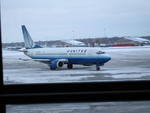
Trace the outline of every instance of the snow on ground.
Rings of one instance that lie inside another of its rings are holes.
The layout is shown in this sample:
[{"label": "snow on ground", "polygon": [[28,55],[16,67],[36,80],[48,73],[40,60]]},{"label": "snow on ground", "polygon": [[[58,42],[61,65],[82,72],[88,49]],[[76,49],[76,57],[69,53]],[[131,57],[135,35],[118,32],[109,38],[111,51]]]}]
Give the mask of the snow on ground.
[{"label": "snow on ground", "polygon": [[124,37],[127,39],[139,42],[150,42],[149,40],[143,38],[137,37]]},{"label": "snow on ground", "polygon": [[82,42],[75,40],[67,40],[63,41],[66,42],[66,43],[78,46],[84,46],[86,45]]},{"label": "snow on ground", "polygon": [[[23,83],[47,83],[52,82],[50,83],[57,82],[61,82],[74,81],[78,81],[82,79],[87,78],[87,76],[82,76],[83,73],[82,74],[80,73],[65,71],[58,71],[60,72],[56,71],[51,72],[48,70],[49,71],[39,72],[38,70],[28,69],[24,69],[19,71],[22,71],[22,73],[18,73],[18,70],[6,70],[6,74],[7,73],[9,74],[5,76],[5,81],[14,81],[18,83],[22,82]],[[91,76],[93,75],[89,76],[89,77],[93,77]],[[81,76],[77,75],[80,74]],[[35,73],[33,72],[36,71]],[[5,73],[5,71],[3,72]],[[84,74],[86,74],[85,72]],[[17,73],[19,74],[16,74]],[[76,75],[78,76],[75,76]]]}]

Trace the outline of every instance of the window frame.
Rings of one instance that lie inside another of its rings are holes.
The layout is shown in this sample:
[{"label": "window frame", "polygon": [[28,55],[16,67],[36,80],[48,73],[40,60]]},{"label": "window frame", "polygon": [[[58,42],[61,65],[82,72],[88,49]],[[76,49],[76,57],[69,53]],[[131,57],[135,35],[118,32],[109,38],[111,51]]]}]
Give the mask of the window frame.
[{"label": "window frame", "polygon": [[6,105],[9,104],[25,104],[50,103],[54,103],[83,102],[97,102],[116,101],[114,102],[121,101],[141,101],[150,100],[150,80],[139,80],[133,81],[135,80],[129,81],[113,81],[93,82],[83,82],[63,83],[46,83],[40,84],[42,83],[32,84],[26,84],[8,85],[4,85],[3,79],[3,75],[2,48],[1,37],[2,39],[1,28],[1,17],[0,19],[0,54],[1,52],[0,59],[1,70],[0,83],[0,111],[4,113],[6,112]]},{"label": "window frame", "polygon": [[31,84],[21,85],[23,84],[15,85],[4,85],[0,88],[1,92],[0,97],[0,110],[5,110],[5,105],[10,104],[31,104],[52,103],[66,103],[87,102],[107,102],[114,101],[112,102],[125,101],[145,101],[150,100],[150,91],[149,86],[150,88],[150,83],[149,79],[144,81],[115,81],[99,82],[69,83],[46,84]]}]

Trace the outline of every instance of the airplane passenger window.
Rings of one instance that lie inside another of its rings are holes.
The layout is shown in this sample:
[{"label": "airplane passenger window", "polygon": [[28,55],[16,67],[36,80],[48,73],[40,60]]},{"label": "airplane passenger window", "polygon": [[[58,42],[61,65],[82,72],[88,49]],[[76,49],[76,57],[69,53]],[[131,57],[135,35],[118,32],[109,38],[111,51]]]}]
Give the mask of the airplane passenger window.
[{"label": "airplane passenger window", "polygon": [[91,82],[112,81],[147,80],[150,79],[150,15],[148,11],[150,10],[150,1],[146,0],[124,0],[126,1],[114,0],[109,1],[103,0],[36,0],[36,4],[34,0],[1,0],[1,17],[3,62],[4,84],[18,84],[41,83],[55,83],[78,82],[86,82],[93,81]]}]

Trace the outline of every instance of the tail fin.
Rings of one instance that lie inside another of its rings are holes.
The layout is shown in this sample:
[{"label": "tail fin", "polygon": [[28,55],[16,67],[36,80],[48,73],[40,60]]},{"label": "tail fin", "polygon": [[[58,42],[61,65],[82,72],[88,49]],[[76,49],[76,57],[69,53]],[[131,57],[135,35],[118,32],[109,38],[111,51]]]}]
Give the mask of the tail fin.
[{"label": "tail fin", "polygon": [[26,48],[28,49],[36,47],[35,46],[35,44],[32,39],[25,26],[26,25],[22,25],[22,31],[24,39],[25,47]]}]

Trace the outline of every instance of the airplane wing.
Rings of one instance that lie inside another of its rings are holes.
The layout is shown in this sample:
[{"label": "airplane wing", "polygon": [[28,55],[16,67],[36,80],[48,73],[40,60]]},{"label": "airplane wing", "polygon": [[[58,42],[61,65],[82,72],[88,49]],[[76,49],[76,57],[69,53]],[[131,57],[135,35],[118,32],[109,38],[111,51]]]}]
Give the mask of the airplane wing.
[{"label": "airplane wing", "polygon": [[49,59],[27,59],[19,58],[19,60],[26,61],[38,61],[39,62],[48,64],[50,61]]},{"label": "airplane wing", "polygon": [[27,61],[31,61],[33,59],[28,59],[18,58],[18,60]]},{"label": "airplane wing", "polygon": [[[26,61],[36,61],[48,64],[49,63],[52,61],[49,59],[27,59],[19,58],[19,60]],[[68,63],[68,59],[55,59],[58,60],[59,62]]]}]

